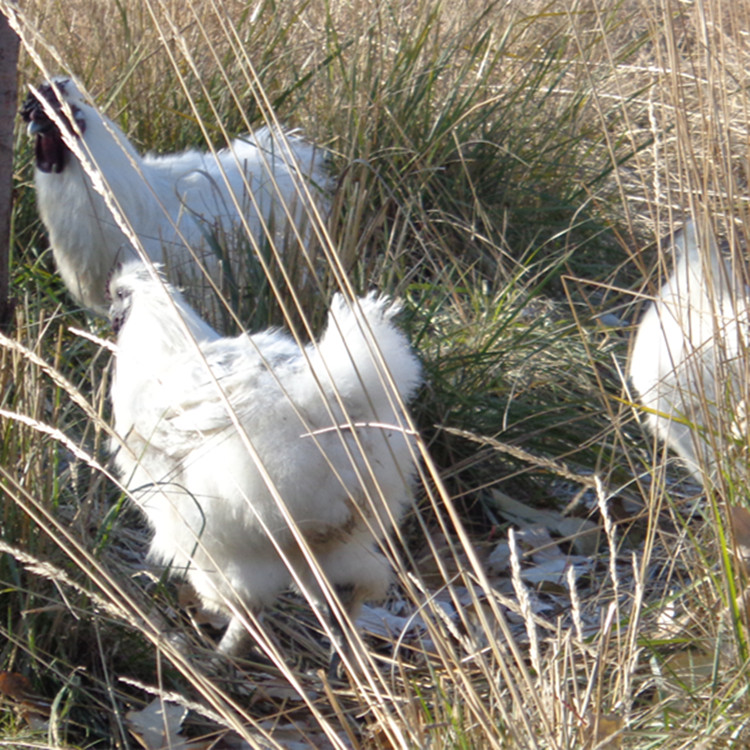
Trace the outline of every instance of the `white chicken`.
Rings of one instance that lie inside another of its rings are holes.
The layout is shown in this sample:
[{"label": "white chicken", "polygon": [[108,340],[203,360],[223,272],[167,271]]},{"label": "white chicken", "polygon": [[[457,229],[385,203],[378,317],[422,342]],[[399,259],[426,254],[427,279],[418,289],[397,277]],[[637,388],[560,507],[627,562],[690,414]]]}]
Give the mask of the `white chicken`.
[{"label": "white chicken", "polygon": [[283,248],[285,240],[294,239],[293,223],[298,229],[304,245],[310,237],[308,211],[312,204],[304,196],[303,181],[322,211],[326,205],[328,177],[324,152],[290,133],[261,128],[251,137],[235,139],[229,148],[214,154],[192,150],[163,156],[139,155],[120,128],[89,103],[71,79],[59,77],[38,87],[39,97],[30,92],[20,113],[35,141],[37,202],[63,282],[76,300],[86,307],[106,315],[106,283],[114,264],[136,254],[92,180],[91,167],[85,168],[67,144],[78,143],[101,177],[150,260],[161,263],[171,281],[185,288],[190,300],[201,304],[212,295],[201,265],[220,287],[225,279],[241,279],[248,265],[249,243],[240,241],[243,215],[254,238],[262,246],[268,239]]},{"label": "white chicken", "polygon": [[695,223],[691,220],[674,236],[675,266],[671,276],[646,311],[639,325],[629,364],[630,377],[643,405],[647,408],[646,422],[682,459],[695,478],[702,483],[716,467],[716,459],[739,431],[746,433],[741,412],[746,401],[748,309],[745,287],[722,257],[710,230],[700,237]]},{"label": "white chicken", "polygon": [[292,569],[313,596],[320,598],[320,588],[292,528],[296,528],[354,621],[362,601],[384,597],[391,578],[391,567],[378,547],[411,500],[416,465],[415,444],[398,403],[412,397],[420,381],[420,366],[404,335],[392,323],[397,309],[384,297],[369,296],[349,304],[341,295],[334,297],[325,331],[319,342],[302,348],[289,336],[277,330],[222,339],[153,270],[133,261],[114,274],[110,284],[112,325],[117,333],[116,372],[111,391],[116,433],[123,439],[116,452],[116,465],[154,531],[149,555],[189,580],[207,610],[226,616],[230,624],[218,647],[224,653],[236,653],[244,642],[245,630],[233,611],[246,605],[255,612],[293,582]]}]

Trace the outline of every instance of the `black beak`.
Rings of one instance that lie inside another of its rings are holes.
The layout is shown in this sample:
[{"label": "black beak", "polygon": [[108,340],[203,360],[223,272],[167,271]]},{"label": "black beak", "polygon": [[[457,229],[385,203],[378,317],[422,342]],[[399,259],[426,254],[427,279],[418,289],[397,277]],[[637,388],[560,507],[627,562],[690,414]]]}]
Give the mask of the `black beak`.
[{"label": "black beak", "polygon": [[121,330],[123,326],[127,316],[126,311],[121,309],[116,312],[111,308],[110,315],[111,323],[113,331],[117,336]]},{"label": "black beak", "polygon": [[44,119],[36,118],[31,119],[27,127],[27,133],[30,135],[41,135],[47,133],[53,125],[52,121],[45,117]]},{"label": "black beak", "polygon": [[20,116],[27,125],[27,133],[35,138],[35,146],[36,166],[41,172],[50,173],[59,173],[63,171],[67,156],[67,149],[54,122],[47,116],[42,105],[31,92],[26,98],[20,110]]}]

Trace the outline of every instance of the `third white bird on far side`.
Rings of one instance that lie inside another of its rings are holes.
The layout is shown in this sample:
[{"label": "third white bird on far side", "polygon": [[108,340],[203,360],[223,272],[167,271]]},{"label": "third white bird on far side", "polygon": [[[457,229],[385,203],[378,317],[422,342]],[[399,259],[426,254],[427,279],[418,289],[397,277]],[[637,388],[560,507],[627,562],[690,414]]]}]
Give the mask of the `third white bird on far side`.
[{"label": "third white bird on far side", "polygon": [[629,376],[645,412],[646,423],[681,459],[698,481],[705,483],[722,461],[731,461],[735,451],[747,442],[746,406],[748,399],[748,298],[741,271],[723,259],[710,228],[700,231],[695,221],[691,220],[673,237],[674,265],[671,274],[647,308],[638,328],[629,363]]}]

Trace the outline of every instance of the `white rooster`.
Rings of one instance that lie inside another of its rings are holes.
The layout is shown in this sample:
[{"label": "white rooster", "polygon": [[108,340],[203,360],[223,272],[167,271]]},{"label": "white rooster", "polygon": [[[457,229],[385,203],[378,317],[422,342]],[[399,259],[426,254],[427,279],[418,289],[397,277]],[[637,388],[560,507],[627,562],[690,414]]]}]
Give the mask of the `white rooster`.
[{"label": "white rooster", "polygon": [[339,295],[333,300],[326,328],[319,342],[302,348],[289,336],[277,330],[222,339],[153,270],[133,261],[115,272],[110,284],[112,324],[117,333],[116,370],[111,392],[116,431],[122,439],[114,461],[153,529],[150,557],[188,578],[207,610],[227,616],[230,624],[218,647],[224,653],[237,653],[246,633],[232,609],[244,606],[256,611],[293,582],[290,566],[313,596],[320,597],[320,588],[291,527],[295,527],[339,596],[352,621],[364,600],[383,598],[392,576],[390,566],[378,547],[411,499],[416,464],[414,438],[407,429],[399,403],[412,397],[420,381],[420,366],[404,335],[393,325],[396,308],[385,298],[371,295],[350,304]]},{"label": "white rooster", "polygon": [[675,264],[672,274],[646,311],[639,325],[629,364],[629,375],[642,403],[648,410],[647,423],[683,460],[695,478],[704,483],[706,470],[713,472],[717,458],[739,433],[746,433],[742,411],[746,402],[748,310],[745,287],[722,257],[710,230],[701,236],[692,219],[674,236]]},{"label": "white rooster", "polygon": [[[91,166],[86,169],[68,145],[78,144],[116,200],[119,209],[150,259],[163,265],[171,281],[185,287],[191,300],[202,303],[210,296],[210,287],[203,276],[202,265],[221,288],[222,278],[240,278],[247,267],[248,242],[238,241],[243,214],[256,241],[262,246],[267,237],[281,247],[293,234],[290,221],[297,225],[304,243],[310,234],[307,214],[310,204],[303,194],[303,181],[322,209],[326,202],[328,177],[323,152],[292,134],[261,128],[252,137],[240,138],[215,155],[192,150],[163,156],[139,155],[120,128],[89,103],[71,79],[59,77],[38,87],[38,96],[30,92],[20,112],[35,140],[37,205],[48,232],[57,267],[69,291],[80,304],[105,315],[107,279],[115,263],[135,254],[101,195],[93,187]],[[229,255],[228,264],[219,260],[218,246]]]}]

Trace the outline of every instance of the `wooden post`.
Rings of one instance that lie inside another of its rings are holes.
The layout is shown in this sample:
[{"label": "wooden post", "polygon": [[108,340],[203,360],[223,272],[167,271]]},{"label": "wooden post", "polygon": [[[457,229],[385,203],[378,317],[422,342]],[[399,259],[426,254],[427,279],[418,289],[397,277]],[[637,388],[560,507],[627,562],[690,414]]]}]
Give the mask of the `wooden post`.
[{"label": "wooden post", "polygon": [[17,70],[19,43],[17,35],[11,28],[5,16],[0,13],[0,327],[7,328],[11,325],[13,305],[9,300],[10,237],[12,198],[14,128],[17,114]]}]

